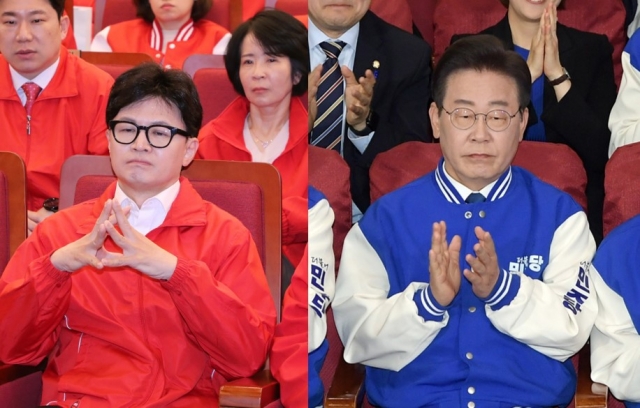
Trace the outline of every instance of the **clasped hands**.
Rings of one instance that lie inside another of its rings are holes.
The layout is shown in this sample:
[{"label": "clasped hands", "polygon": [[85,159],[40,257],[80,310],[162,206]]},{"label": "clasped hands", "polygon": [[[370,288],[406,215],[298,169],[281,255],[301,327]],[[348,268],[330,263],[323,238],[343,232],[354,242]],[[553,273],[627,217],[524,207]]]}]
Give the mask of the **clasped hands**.
[{"label": "clasped hands", "polygon": [[[127,266],[141,272],[154,279],[168,279],[172,276],[177,264],[177,257],[163,249],[137,231],[128,223],[127,216],[130,207],[123,209],[118,202],[110,199],[105,202],[104,207],[93,228],[87,235],[55,251],[50,258],[54,267],[60,271],[73,272],[85,266],[91,266],[97,269],[102,269],[106,267],[120,267]],[[105,249],[104,244],[108,235],[113,242],[122,249],[122,253],[112,252]],[[120,226],[120,232],[115,228],[116,224]]]},{"label": "clasped hands", "polygon": [[[376,80],[372,70],[366,70],[364,76],[357,79],[353,72],[346,65],[341,66],[341,72],[345,81],[345,92],[344,99],[346,106],[346,116],[347,124],[356,130],[361,131],[366,127],[366,120],[369,114],[371,102],[373,97],[373,91]],[[322,65],[318,65],[309,75],[308,86],[309,130],[311,130],[317,115],[317,94],[319,82],[321,77]]]},{"label": "clasped hands", "polygon": [[[446,307],[451,303],[459,291],[461,280],[459,260],[461,247],[461,238],[457,235],[453,237],[450,243],[447,242],[446,231],[446,225],[444,221],[433,224],[432,245],[429,254],[429,261],[430,283],[431,292],[440,305]],[[485,231],[480,227],[476,227],[474,231],[478,241],[473,248],[476,256],[468,254],[464,257],[472,269],[464,269],[463,273],[466,279],[471,283],[474,294],[482,299],[487,298],[491,293],[500,275],[500,270],[494,242],[489,232]]]},{"label": "clasped hands", "polygon": [[543,74],[550,80],[554,80],[563,75],[564,71],[559,57],[558,40],[556,32],[557,20],[557,10],[553,1],[550,1],[547,7],[546,7],[540,20],[540,25],[538,31],[534,37],[531,45],[529,55],[527,59],[527,64],[530,70],[533,82]]}]

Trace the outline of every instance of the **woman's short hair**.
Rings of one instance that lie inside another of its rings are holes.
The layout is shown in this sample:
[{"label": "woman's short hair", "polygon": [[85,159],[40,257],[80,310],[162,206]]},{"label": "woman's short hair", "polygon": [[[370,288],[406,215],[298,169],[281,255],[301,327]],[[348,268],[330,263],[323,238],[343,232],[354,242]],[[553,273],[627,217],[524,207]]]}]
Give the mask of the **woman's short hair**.
[{"label": "woman's short hair", "polygon": [[236,28],[227,46],[226,54],[224,58],[228,76],[238,94],[245,96],[239,74],[241,63],[242,44],[247,35],[252,34],[265,52],[270,55],[283,56],[288,57],[291,63],[292,71],[292,79],[299,77],[299,82],[293,86],[292,95],[297,96],[304,94],[307,90],[308,76],[310,69],[307,28],[290,14],[277,10],[263,10]]},{"label": "woman's short hair", "polygon": [[526,62],[517,52],[506,49],[502,41],[493,35],[481,34],[462,38],[449,46],[440,59],[433,72],[432,81],[432,97],[438,108],[442,109],[449,78],[457,72],[471,70],[481,72],[485,71],[497,73],[513,79],[516,85],[519,108],[521,110],[529,106],[531,90],[531,74]]},{"label": "woman's short hair", "polygon": [[[213,0],[198,0],[193,2],[191,13],[191,17],[194,22],[199,20],[206,16],[210,10],[213,4]],[[137,10],[136,15],[141,18],[150,23],[156,18],[152,10],[149,0],[133,0],[135,6]]]},{"label": "woman's short hair", "polygon": [[186,128],[189,137],[197,137],[202,124],[203,112],[196,87],[188,74],[181,70],[165,70],[156,63],[149,62],[137,66],[120,75],[116,80],[110,92],[106,110],[106,122],[113,120],[122,109],[133,104],[150,99],[159,99],[171,106],[175,106],[179,111]]}]

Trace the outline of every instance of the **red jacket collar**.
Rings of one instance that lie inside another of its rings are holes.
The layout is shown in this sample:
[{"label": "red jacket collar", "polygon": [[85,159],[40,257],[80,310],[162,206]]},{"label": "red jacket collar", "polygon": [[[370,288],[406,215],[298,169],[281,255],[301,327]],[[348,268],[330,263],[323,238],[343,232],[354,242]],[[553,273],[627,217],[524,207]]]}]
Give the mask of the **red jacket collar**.
[{"label": "red jacket collar", "polygon": [[[249,100],[245,97],[238,97],[215,119],[210,124],[212,132],[217,135],[220,139],[243,151],[248,152],[244,143],[243,134],[245,119],[249,112]],[[289,139],[282,154],[286,153],[302,142],[306,143],[308,135],[308,113],[303,104],[300,97],[291,97],[289,121]]]},{"label": "red jacket collar", "polygon": [[[69,51],[63,46],[60,47],[60,61],[57,69],[51,81],[38,97],[38,100],[71,97],[78,95],[79,93],[77,85],[77,70],[75,69],[78,63],[78,57],[69,54]],[[20,101],[14,88],[8,63],[5,58],[0,56],[0,81],[4,85],[0,87],[0,99]]]}]

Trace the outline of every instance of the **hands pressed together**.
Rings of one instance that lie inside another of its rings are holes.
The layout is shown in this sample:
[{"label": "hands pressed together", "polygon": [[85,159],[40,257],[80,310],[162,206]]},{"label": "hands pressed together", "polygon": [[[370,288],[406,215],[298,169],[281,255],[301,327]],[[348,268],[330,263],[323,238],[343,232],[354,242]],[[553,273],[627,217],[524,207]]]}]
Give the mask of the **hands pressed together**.
[{"label": "hands pressed together", "polygon": [[[444,221],[433,224],[432,241],[432,246],[429,252],[429,267],[431,292],[440,305],[447,306],[451,303],[459,291],[461,280],[459,261],[461,246],[461,238],[457,235],[453,237],[450,243],[447,242],[446,231],[446,225]],[[488,297],[498,280],[500,273],[495,245],[491,235],[480,227],[475,227],[475,234],[478,240],[473,248],[476,256],[468,254],[464,257],[472,269],[464,269],[463,274],[471,283],[474,294],[482,299]]]},{"label": "hands pressed together", "polygon": [[[127,220],[128,208],[123,209],[119,203],[110,199],[106,203],[91,232],[79,239],[55,251],[51,256],[51,262],[56,269],[68,272],[73,272],[85,266],[91,266],[97,269],[102,269],[106,267],[118,267],[127,266],[139,271],[155,279],[170,279],[177,264],[177,257],[158,246],[145,236],[134,229]],[[104,246],[107,237],[111,237],[116,246],[122,249],[122,253],[107,251]],[[116,225],[120,226],[120,231],[116,230]]]},{"label": "hands pressed together", "polygon": [[530,51],[527,61],[531,74],[533,82],[543,74],[550,80],[556,79],[563,75],[564,71],[559,57],[558,40],[556,32],[557,22],[557,10],[552,1],[545,9],[541,18],[539,29],[531,44]]}]

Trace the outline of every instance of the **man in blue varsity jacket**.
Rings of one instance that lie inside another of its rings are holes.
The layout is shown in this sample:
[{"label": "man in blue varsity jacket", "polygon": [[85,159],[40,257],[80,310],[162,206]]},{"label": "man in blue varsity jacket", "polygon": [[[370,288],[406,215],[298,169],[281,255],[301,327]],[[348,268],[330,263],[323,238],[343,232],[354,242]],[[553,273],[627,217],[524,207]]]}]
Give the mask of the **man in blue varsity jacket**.
[{"label": "man in blue varsity jacket", "polygon": [[435,171],[377,200],[350,232],[345,241],[333,307],[338,331],[345,346],[345,360],[366,364],[366,392],[373,405],[386,408],[439,407],[499,408],[519,406],[534,407],[562,406],[569,403],[576,390],[575,372],[569,358],[586,343],[598,310],[587,270],[596,248],[584,211],[571,197],[511,164],[527,123],[531,78],[526,62],[491,36],[474,36],[455,42],[444,54],[434,72],[433,100],[429,110],[434,136],[440,140],[444,157]]},{"label": "man in blue varsity jacket", "polygon": [[640,254],[640,216],[636,216],[609,234],[599,248],[590,270],[590,274],[593,280],[593,287],[597,290],[599,309],[594,329],[591,335],[591,376],[593,380],[607,385],[615,397],[625,401],[626,408],[640,408],[640,307],[637,302],[640,291],[640,276],[637,271]]}]

